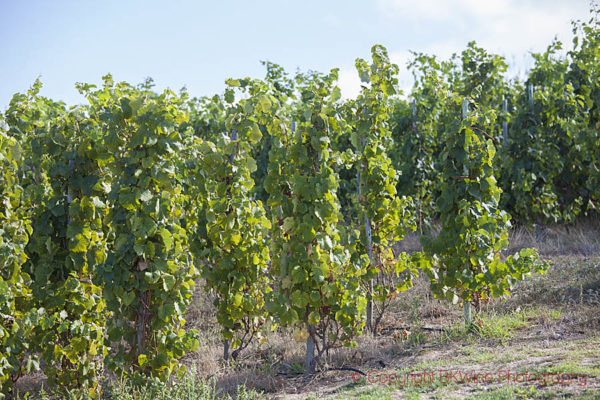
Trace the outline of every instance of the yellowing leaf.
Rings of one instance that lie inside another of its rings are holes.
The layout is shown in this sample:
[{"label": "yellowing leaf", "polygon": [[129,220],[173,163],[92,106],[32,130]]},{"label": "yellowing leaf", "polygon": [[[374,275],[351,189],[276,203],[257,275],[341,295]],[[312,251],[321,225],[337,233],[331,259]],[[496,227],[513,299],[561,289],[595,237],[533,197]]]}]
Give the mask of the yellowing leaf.
[{"label": "yellowing leaf", "polygon": [[237,234],[232,234],[230,238],[232,243],[232,244],[237,245],[241,240],[241,235],[236,233]]},{"label": "yellowing leaf", "polygon": [[233,305],[234,307],[238,307],[241,305],[243,298],[243,297],[240,293],[236,293],[233,299]]},{"label": "yellowing leaf", "polygon": [[138,355],[138,364],[140,367],[144,367],[147,362],[147,356],[145,354],[142,354]]}]

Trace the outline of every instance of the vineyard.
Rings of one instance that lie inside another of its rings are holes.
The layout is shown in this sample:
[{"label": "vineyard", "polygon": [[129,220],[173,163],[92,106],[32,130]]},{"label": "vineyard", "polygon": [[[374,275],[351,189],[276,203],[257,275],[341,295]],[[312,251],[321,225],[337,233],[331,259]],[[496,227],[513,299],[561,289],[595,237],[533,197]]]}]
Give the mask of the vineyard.
[{"label": "vineyard", "polygon": [[[291,74],[267,61],[265,79],[228,79],[223,96],[194,98],[185,91],[155,93],[151,79],[136,86],[104,76],[102,85],[76,84],[88,104],[69,107],[40,95],[39,80],[25,94],[16,94],[0,118],[0,399],[12,397],[22,377],[42,372],[51,391],[81,398],[100,398],[104,379],[124,379],[134,387],[159,387],[187,376],[186,360],[207,333],[191,328],[187,316],[200,296],[210,299],[224,362],[234,363],[256,343],[266,343],[274,332],[287,332],[304,345],[303,380],[332,367],[330,354],[338,348],[359,348],[358,337],[384,333],[386,317],[399,297],[421,279],[427,280],[432,296],[462,308],[464,331],[475,334],[482,326],[478,315],[486,304],[509,295],[519,281],[547,271],[551,264],[532,247],[509,252],[509,232],[517,225],[540,237],[548,227],[598,219],[600,203],[600,28],[595,11],[590,22],[574,24],[574,40],[568,52],[555,40],[544,53],[534,55],[534,63],[525,82],[506,79],[506,61],[471,42],[462,53],[444,61],[416,52],[409,66],[416,80],[412,92],[402,97],[398,87],[398,66],[390,62],[386,48],[375,44],[370,60],[357,59],[355,66],[363,87],[356,99],[342,99],[337,70]],[[409,235],[420,237],[419,251],[399,251],[398,244]]]}]

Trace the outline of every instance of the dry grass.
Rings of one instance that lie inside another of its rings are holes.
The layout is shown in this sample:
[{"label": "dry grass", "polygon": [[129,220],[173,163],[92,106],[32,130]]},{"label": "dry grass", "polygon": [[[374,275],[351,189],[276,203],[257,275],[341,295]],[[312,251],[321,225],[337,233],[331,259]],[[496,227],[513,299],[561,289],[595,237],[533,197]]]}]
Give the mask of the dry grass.
[{"label": "dry grass", "polygon": [[[537,248],[542,256],[554,256],[577,255],[585,256],[600,255],[600,219],[583,219],[573,224],[537,227],[531,227],[519,226],[512,229],[509,235],[510,246],[504,253],[513,254],[524,248]],[[417,232],[411,232],[394,247],[396,252],[408,252],[423,251],[419,239],[421,235]],[[429,235],[436,236],[440,228],[435,223]]]},{"label": "dry grass", "polygon": [[[483,312],[487,330],[483,329],[479,336],[465,336],[462,330],[462,310],[456,306],[434,299],[429,289],[429,281],[423,276],[416,279],[412,288],[398,296],[382,320],[382,327],[413,326],[408,337],[391,332],[374,336],[369,334],[358,338],[356,348],[333,350],[324,366],[350,366],[365,370],[387,368],[406,368],[425,362],[435,363],[441,357],[455,359],[459,346],[474,345],[502,346],[532,343],[542,349],[560,348],[563,342],[597,335],[600,325],[600,253],[599,228],[597,222],[586,222],[568,227],[549,227],[538,232],[519,227],[511,232],[511,246],[506,253],[511,254],[525,247],[537,247],[542,257],[550,261],[551,267],[547,274],[530,278],[519,284],[511,297],[495,301],[485,306]],[[212,327],[202,331],[204,339],[200,349],[193,359],[206,377],[216,377],[218,389],[232,394],[240,383],[264,392],[273,398],[302,398],[310,393],[318,398],[333,395],[339,387],[348,383],[351,373],[346,371],[325,371],[307,383],[301,375],[304,353],[304,343],[295,342],[290,332],[280,329],[268,334],[264,343],[255,342],[243,352],[239,361],[225,364],[221,361],[222,351],[214,318],[210,316],[210,302],[205,298],[198,311],[204,321],[200,325]],[[417,235],[412,234],[398,244],[396,251],[421,251]],[[513,359],[525,365],[537,365],[535,359],[518,352],[511,356],[500,351],[497,362]],[[503,324],[509,335],[495,336],[493,325]],[[423,327],[451,327],[448,332],[432,332],[419,330]]]},{"label": "dry grass", "polygon": [[[382,330],[378,335],[367,334],[357,339],[357,347],[333,350],[321,366],[324,370],[307,382],[302,375],[304,360],[304,343],[297,343],[289,330],[279,328],[265,334],[265,340],[252,342],[235,361],[223,362],[223,347],[211,297],[202,289],[203,283],[199,281],[193,304],[187,315],[187,326],[200,331],[200,349],[184,358],[185,363],[196,368],[202,378],[213,379],[218,392],[235,396],[240,384],[264,393],[267,398],[303,399],[307,397],[322,398],[340,396],[362,398],[388,398],[400,396],[397,391],[373,389],[372,395],[362,394],[366,388],[351,382],[352,372],[327,370],[328,367],[355,367],[364,371],[411,370],[466,366],[471,369],[484,371],[508,365],[517,368],[551,368],[552,360],[556,361],[556,368],[587,364],[592,372],[600,367],[600,242],[598,222],[587,222],[569,227],[549,227],[538,233],[519,228],[511,232],[511,246],[507,253],[513,253],[524,247],[537,247],[543,257],[552,263],[547,275],[531,277],[518,284],[511,297],[494,301],[484,306],[480,331],[466,335],[462,325],[462,310],[457,306],[433,299],[426,276],[417,277],[413,287],[396,298],[382,320],[382,327],[411,327],[405,332]],[[451,395],[462,398],[470,396],[467,387],[448,386],[432,387],[425,397],[447,398]],[[418,235],[409,235],[395,250],[420,251]],[[20,387],[35,389],[44,380],[42,375],[23,377]],[[446,331],[424,331],[421,327],[444,327]],[[594,388],[600,389],[597,375],[594,379]]]},{"label": "dry grass", "polygon": [[510,246],[506,253],[513,254],[523,248],[538,248],[542,256],[555,256],[576,255],[587,256],[600,255],[600,220],[583,220],[574,224],[542,227],[541,229],[518,227],[512,230],[510,234]]}]

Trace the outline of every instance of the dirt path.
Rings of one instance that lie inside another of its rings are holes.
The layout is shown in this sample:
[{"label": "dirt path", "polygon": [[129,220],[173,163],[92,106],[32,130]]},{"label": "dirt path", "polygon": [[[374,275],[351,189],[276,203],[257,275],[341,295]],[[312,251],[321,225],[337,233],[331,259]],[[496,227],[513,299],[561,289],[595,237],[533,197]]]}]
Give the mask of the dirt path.
[{"label": "dirt path", "polygon": [[389,367],[365,367],[366,377],[350,372],[328,371],[306,385],[301,380],[288,382],[289,389],[272,397],[282,399],[317,399],[321,398],[340,399],[409,399],[418,398],[427,399],[500,398],[556,398],[565,397],[600,398],[600,337],[574,336],[557,339],[554,335],[536,335],[534,331],[529,330],[505,344],[467,343],[456,343],[431,347],[414,348],[414,356],[396,358]]}]

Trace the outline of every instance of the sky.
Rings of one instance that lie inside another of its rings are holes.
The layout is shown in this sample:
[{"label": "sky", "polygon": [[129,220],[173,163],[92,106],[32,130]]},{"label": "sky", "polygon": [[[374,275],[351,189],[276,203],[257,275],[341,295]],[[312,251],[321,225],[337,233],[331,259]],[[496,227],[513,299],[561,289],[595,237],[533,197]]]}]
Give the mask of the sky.
[{"label": "sky", "polygon": [[386,46],[392,60],[400,66],[399,85],[407,91],[412,86],[412,78],[406,67],[411,50],[436,55],[443,58],[462,51],[471,40],[490,51],[505,56],[511,67],[510,73],[523,75],[531,62],[530,52],[542,52],[556,36],[570,47],[571,40],[571,20],[589,20],[589,0],[277,0],[222,0],[218,1],[192,0],[0,0],[0,111],[6,109],[13,94],[26,91],[39,76],[43,84],[42,95],[74,105],[85,101],[75,90],[75,82],[100,83],[102,76],[110,72],[116,80],[137,84],[149,77],[154,79],[157,90],[187,88],[192,96],[208,96],[223,92],[226,78],[263,77],[265,70],[259,61],[267,60],[280,64],[292,73],[299,69],[327,72],[332,68],[340,68],[340,87],[345,98],[356,96],[361,83],[354,67],[356,57],[369,59],[370,49],[375,43]]}]

